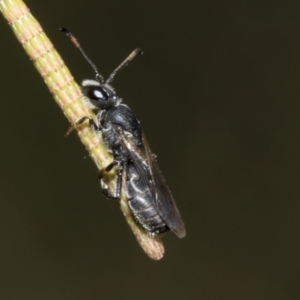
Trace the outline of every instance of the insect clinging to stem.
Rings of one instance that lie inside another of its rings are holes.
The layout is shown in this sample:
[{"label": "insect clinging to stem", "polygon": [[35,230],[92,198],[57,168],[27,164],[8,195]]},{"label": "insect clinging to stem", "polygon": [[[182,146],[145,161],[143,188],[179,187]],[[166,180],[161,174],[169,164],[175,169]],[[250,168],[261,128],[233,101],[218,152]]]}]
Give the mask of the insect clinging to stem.
[{"label": "insect clinging to stem", "polygon": [[[97,119],[97,123],[89,116],[85,116],[76,122],[76,126],[87,121],[92,130],[101,135],[107,149],[113,156],[114,161],[100,171],[100,181],[103,192],[107,197],[116,199],[120,198],[122,192],[123,180],[125,179],[125,190],[128,201],[128,205],[136,221],[150,237],[160,236],[169,231],[173,231],[179,238],[183,238],[186,234],[185,226],[173,197],[159,168],[156,157],[151,151],[142,129],[138,118],[126,104],[122,103],[122,99],[116,94],[115,90],[111,85],[115,75],[132,61],[137,55],[142,53],[141,49],[135,49],[110,75],[106,81],[103,76],[99,73],[96,66],[87,55],[73,34],[67,28],[59,28],[63,32],[71,39],[72,43],[76,46],[93,69],[96,76],[96,80],[87,79],[82,81],[81,88],[90,108],[96,112]],[[105,174],[111,171],[114,167],[116,171],[115,179],[116,187],[114,191],[110,192],[105,178]]]}]

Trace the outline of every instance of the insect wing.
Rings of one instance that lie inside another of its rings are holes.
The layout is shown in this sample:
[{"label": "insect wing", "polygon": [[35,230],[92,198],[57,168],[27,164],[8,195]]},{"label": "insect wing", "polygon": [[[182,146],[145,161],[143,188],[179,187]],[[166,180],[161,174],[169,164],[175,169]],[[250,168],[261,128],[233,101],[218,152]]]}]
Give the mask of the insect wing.
[{"label": "insect wing", "polygon": [[140,150],[132,143],[131,139],[121,132],[121,142],[128,152],[131,158],[131,159],[137,170],[144,187],[154,196],[150,197],[159,214],[166,223],[169,228],[180,238],[185,237],[186,233],[185,227],[179,211],[170,190],[167,185],[162,173],[155,158],[151,151],[146,139],[143,134],[144,147]]},{"label": "insect wing", "polygon": [[185,237],[186,233],[185,226],[182,219],[178,208],[162,173],[157,162],[155,157],[152,152],[146,139],[143,135],[144,144],[150,171],[154,182],[156,195],[156,204],[159,213],[166,223],[171,230],[180,238]]},{"label": "insect wing", "polygon": [[119,127],[120,142],[126,150],[129,155],[131,160],[137,171],[139,175],[139,179],[143,187],[143,189],[149,196],[152,205],[156,206],[155,193],[155,186],[154,182],[152,178],[152,174],[149,169],[149,165],[147,160],[147,156],[146,152],[144,148],[138,149],[134,144],[130,136],[125,133],[128,133],[120,128]]}]

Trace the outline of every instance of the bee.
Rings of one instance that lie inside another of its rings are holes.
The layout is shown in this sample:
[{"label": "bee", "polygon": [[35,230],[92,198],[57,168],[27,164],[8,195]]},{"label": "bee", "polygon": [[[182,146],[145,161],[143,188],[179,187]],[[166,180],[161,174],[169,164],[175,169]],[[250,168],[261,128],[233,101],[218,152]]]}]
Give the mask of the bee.
[{"label": "bee", "polygon": [[[65,32],[91,66],[95,72],[96,80],[87,79],[83,81],[81,87],[84,95],[90,108],[95,111],[97,119],[97,123],[89,116],[85,116],[76,122],[76,126],[88,120],[91,129],[101,135],[108,152],[112,154],[114,161],[100,171],[100,181],[103,192],[109,198],[120,199],[123,182],[125,178],[126,196],[128,200],[128,205],[136,221],[150,237],[155,237],[160,236],[172,230],[179,238],[185,237],[186,233],[185,226],[179,211],[170,190],[158,165],[156,157],[151,151],[138,118],[128,106],[124,104],[111,84],[116,74],[127,65],[133,58],[142,53],[140,49],[135,49],[111,74],[106,81],[97,68],[87,55],[75,37],[68,29],[60,28],[60,31]],[[116,186],[114,191],[110,192],[104,175],[111,171],[114,167],[116,171],[115,179]]]}]

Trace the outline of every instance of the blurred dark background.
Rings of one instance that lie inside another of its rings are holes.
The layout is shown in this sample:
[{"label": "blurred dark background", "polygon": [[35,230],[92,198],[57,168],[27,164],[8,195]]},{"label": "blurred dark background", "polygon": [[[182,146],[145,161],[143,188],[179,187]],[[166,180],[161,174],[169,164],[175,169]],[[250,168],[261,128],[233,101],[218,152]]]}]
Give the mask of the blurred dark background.
[{"label": "blurred dark background", "polygon": [[145,53],[117,76],[113,86],[140,118],[152,149],[156,154],[186,223],[187,237],[179,241],[172,233],[164,238],[166,254],[160,262],[151,261],[140,249],[117,206],[102,195],[93,163],[75,134],[65,140],[64,135],[69,125],[4,19],[0,20],[1,100],[0,210],[0,299],[63,299],[230,299],[300,299],[300,203],[300,36],[299,1],[82,1],[27,1],[28,5],[70,68],[78,82],[85,78],[94,78],[93,72],[67,38],[56,29],[63,25],[72,30],[105,77],[136,47],[141,47]]}]

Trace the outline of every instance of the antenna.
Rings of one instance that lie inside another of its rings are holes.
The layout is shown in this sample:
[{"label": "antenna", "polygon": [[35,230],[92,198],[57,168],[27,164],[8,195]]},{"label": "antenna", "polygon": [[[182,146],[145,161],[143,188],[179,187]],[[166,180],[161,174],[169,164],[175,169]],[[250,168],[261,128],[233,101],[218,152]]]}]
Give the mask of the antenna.
[{"label": "antenna", "polygon": [[97,68],[96,66],[83,49],[76,38],[68,29],[62,27],[58,29],[60,30],[60,31],[65,33],[70,39],[74,46],[79,49],[79,50],[90,65],[92,67],[96,74],[96,79],[102,84],[110,84],[113,80],[116,74],[129,64],[138,54],[143,54],[142,49],[138,48],[132,51],[128,57],[114,70],[106,81],[104,81],[104,77],[99,73]]},{"label": "antenna", "polygon": [[110,84],[113,80],[116,74],[129,64],[130,61],[134,59],[137,55],[142,54],[143,54],[142,50],[140,48],[136,48],[138,49],[133,50],[127,58],[114,70],[106,81],[105,83],[108,84]]},{"label": "antenna", "polygon": [[60,31],[65,33],[70,39],[74,46],[79,49],[79,50],[95,72],[96,74],[96,79],[102,84],[104,83],[104,79],[102,75],[98,72],[98,70],[96,66],[83,49],[80,44],[76,38],[68,29],[62,27],[58,29],[60,30]]}]

